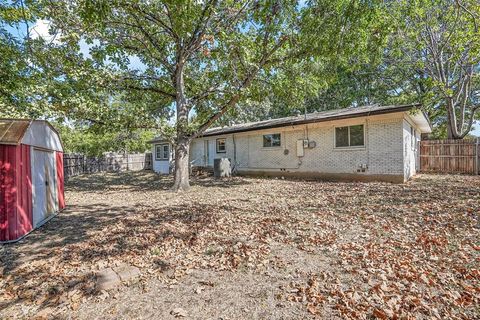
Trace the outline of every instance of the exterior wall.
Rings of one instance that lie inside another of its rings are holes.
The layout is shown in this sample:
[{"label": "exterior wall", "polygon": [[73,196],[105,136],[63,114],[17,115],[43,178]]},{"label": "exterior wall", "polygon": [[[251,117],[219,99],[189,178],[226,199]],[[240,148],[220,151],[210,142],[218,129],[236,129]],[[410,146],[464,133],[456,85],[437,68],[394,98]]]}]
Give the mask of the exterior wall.
[{"label": "exterior wall", "polygon": [[[190,161],[193,166],[213,166],[213,159],[222,158],[230,158],[233,164],[234,150],[234,143],[232,135],[224,135],[220,136],[208,137],[196,139],[191,143],[190,150]],[[216,140],[222,138],[226,138],[226,153],[217,153],[216,146]],[[206,147],[206,143],[208,142],[210,148],[208,156],[211,158],[207,160]]]},{"label": "exterior wall", "polygon": [[27,145],[45,149],[63,152],[63,148],[58,134],[54,131],[46,121],[32,121],[25,134],[23,138],[21,143]]},{"label": "exterior wall", "polygon": [[11,146],[13,145],[0,145],[0,241],[12,241],[18,239],[33,229],[32,223],[33,219],[32,214],[32,188],[30,158],[30,147],[25,145]]},{"label": "exterior wall", "polygon": [[[255,131],[227,135],[227,157],[231,158],[236,170],[240,173],[277,174],[289,175],[318,176],[336,178],[362,179],[367,176],[398,182],[405,181],[402,128],[403,130],[404,113],[393,113],[391,114],[349,119]],[[335,126],[346,126],[364,124],[365,132],[365,147],[347,148],[335,148],[334,143]],[[263,148],[263,135],[270,133],[281,133],[281,147]],[[316,147],[304,149],[304,156],[297,156],[297,141],[301,139],[307,139],[316,143]],[[192,157],[201,158],[202,149],[198,145],[203,143],[197,141],[208,139],[215,140],[218,136],[196,139]]]},{"label": "exterior wall", "polygon": [[57,183],[58,205],[58,209],[62,211],[65,207],[64,186],[64,175],[63,156],[63,152],[56,152],[56,163],[57,169],[56,167],[57,179]]},{"label": "exterior wall", "polygon": [[[154,172],[162,174],[168,174],[171,172],[173,164],[172,165],[173,155],[173,151],[172,146],[170,143],[164,142],[166,143],[161,142],[153,144],[152,151],[152,168]],[[169,159],[167,160],[161,160],[157,159],[156,154],[156,150],[155,150],[157,145],[162,145],[165,144],[169,144]]]}]

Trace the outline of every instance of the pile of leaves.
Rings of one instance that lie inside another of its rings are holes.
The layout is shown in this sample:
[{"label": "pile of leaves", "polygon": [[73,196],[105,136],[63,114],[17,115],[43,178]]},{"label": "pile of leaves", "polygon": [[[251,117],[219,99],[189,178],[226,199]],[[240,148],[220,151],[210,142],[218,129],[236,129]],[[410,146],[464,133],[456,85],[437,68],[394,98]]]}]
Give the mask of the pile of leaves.
[{"label": "pile of leaves", "polygon": [[[143,282],[155,277],[166,283],[176,283],[196,268],[234,272],[241,271],[282,275],[293,273],[297,275],[287,286],[278,288],[277,300],[303,304],[310,314],[325,317],[334,313],[343,318],[406,318],[449,318],[466,319],[479,317],[480,289],[480,181],[477,177],[459,176],[422,176],[404,185],[381,183],[343,183],[270,179],[235,178],[223,181],[202,178],[197,180],[190,193],[176,194],[168,192],[171,180],[150,174],[129,174],[116,175],[92,175],[72,179],[67,187],[68,209],[22,243],[2,248],[1,261],[4,267],[0,287],[0,315],[8,316],[15,310],[30,313],[49,308],[56,312],[75,310],[83,303],[99,298],[95,288],[95,273],[103,268],[125,263],[140,267]],[[327,263],[311,268],[289,268],[295,259],[288,252],[305,253],[306,259],[320,257]]]}]

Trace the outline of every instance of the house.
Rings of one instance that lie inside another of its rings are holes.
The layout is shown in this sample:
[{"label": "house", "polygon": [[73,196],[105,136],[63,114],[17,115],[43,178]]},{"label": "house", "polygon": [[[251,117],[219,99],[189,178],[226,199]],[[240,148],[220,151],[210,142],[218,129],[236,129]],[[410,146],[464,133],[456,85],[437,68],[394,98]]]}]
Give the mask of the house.
[{"label": "house", "polygon": [[[417,172],[419,164],[418,146],[421,134],[431,132],[431,127],[427,116],[417,109],[418,105],[400,105],[396,106],[368,106],[326,111],[297,116],[262,121],[208,129],[203,135],[192,142],[190,149],[190,161],[192,166],[211,167],[215,158],[230,158],[233,170],[239,174],[256,175],[294,176],[313,178],[358,180],[375,180],[397,182],[405,182]],[[153,168],[157,173],[172,173],[173,148],[168,141],[158,138],[153,141]]]},{"label": "house", "polygon": [[57,212],[65,207],[64,192],[63,159],[63,147],[58,133],[48,122],[39,120],[22,120],[0,119],[0,242],[8,242],[17,241],[34,229],[40,226],[54,216]]}]

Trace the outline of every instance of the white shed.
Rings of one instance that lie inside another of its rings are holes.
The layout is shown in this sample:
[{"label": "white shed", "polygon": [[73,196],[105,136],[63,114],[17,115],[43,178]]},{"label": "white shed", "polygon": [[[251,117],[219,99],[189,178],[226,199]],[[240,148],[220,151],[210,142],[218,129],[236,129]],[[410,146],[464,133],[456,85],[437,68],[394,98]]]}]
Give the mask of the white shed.
[{"label": "white shed", "polygon": [[154,172],[162,174],[167,174],[171,173],[173,166],[173,151],[172,144],[168,141],[163,138],[159,138],[149,141],[153,144],[152,151],[152,160],[153,164],[152,167]]}]

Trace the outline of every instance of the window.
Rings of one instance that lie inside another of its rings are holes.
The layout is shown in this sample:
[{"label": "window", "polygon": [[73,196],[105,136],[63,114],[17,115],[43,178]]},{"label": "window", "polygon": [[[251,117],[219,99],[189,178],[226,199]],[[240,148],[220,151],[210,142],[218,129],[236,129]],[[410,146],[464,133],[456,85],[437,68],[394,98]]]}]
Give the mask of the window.
[{"label": "window", "polygon": [[156,145],[155,152],[155,159],[158,160],[169,160],[169,145],[167,144],[162,144],[160,145]]},{"label": "window", "polygon": [[271,134],[263,135],[263,147],[280,147],[281,145],[281,134],[277,133],[279,134]]},{"label": "window", "polygon": [[354,125],[356,126],[335,127],[335,148],[350,147],[359,147],[364,146],[364,125]]},{"label": "window", "polygon": [[216,140],[216,152],[219,153],[226,153],[226,140],[225,138],[221,138]]}]

